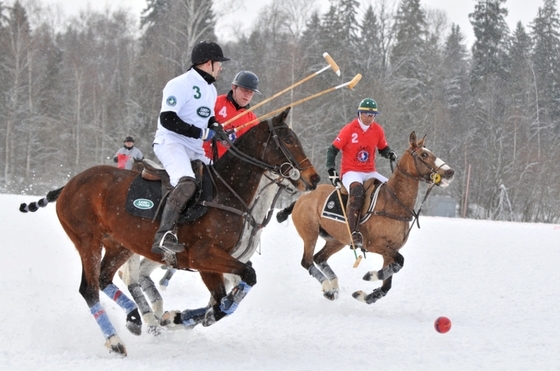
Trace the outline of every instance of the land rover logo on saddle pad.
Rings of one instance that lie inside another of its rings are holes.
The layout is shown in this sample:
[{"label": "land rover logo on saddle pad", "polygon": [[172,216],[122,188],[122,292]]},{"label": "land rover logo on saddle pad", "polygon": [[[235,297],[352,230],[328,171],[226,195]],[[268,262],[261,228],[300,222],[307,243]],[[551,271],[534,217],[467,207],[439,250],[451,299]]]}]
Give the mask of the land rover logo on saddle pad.
[{"label": "land rover logo on saddle pad", "polygon": [[153,208],[154,207],[154,203],[150,200],[141,198],[143,199],[138,199],[134,200],[133,204],[136,208],[144,210],[148,210]]}]

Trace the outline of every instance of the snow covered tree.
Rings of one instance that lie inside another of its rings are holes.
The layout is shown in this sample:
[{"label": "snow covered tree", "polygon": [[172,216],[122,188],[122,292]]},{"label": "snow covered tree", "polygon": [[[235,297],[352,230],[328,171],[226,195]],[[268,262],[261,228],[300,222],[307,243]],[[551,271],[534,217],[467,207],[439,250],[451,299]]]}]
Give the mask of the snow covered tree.
[{"label": "snow covered tree", "polygon": [[21,171],[22,163],[20,159],[22,155],[20,148],[23,133],[17,129],[27,112],[26,98],[29,87],[28,70],[28,55],[31,39],[31,31],[26,10],[18,0],[11,7],[7,8],[7,13],[3,19],[6,28],[2,30],[3,37],[0,48],[2,52],[2,98],[4,131],[3,143],[4,147],[3,160],[3,178],[6,185],[15,179],[15,175]]},{"label": "snow covered tree", "polygon": [[539,121],[537,130],[545,130],[549,134],[553,133],[560,134],[560,31],[560,17],[557,10],[556,4],[556,0],[544,0],[544,6],[538,10],[537,16],[532,24],[532,31],[531,35],[533,39],[534,47],[533,61],[539,98]]},{"label": "snow covered tree", "polygon": [[482,81],[488,78],[498,77],[502,79],[508,79],[508,70],[507,58],[509,30],[505,18],[508,13],[507,9],[502,6],[507,0],[478,0],[473,13],[469,14],[475,37],[475,41],[472,47],[473,64],[471,75],[471,82],[475,88]]},{"label": "snow covered tree", "polygon": [[[427,70],[426,51],[427,27],[425,11],[421,8],[419,0],[402,0],[396,15],[394,27],[395,42],[391,54],[391,79],[390,83],[394,94],[393,111],[399,115],[395,119],[393,130],[399,133],[408,132],[413,127],[421,132],[423,128],[418,128],[418,114],[425,111],[426,105]],[[398,111],[394,105],[401,108]]]}]

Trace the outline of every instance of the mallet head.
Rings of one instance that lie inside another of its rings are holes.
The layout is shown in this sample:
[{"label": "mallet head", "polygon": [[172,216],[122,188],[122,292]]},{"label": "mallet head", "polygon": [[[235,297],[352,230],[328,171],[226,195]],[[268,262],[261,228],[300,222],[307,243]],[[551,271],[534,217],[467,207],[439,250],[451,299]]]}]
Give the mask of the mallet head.
[{"label": "mallet head", "polygon": [[339,77],[341,74],[340,69],[334,60],[330,56],[326,51],[323,55],[323,56],[327,62],[331,67],[331,68]]}]

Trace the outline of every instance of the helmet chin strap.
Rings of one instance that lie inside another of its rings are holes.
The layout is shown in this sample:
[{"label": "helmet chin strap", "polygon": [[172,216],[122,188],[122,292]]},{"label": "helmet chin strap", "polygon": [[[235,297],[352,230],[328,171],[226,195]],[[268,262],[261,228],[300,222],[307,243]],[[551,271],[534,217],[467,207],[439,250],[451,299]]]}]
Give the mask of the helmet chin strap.
[{"label": "helmet chin strap", "polygon": [[212,68],[212,74],[211,74],[214,79],[217,79],[217,77],[216,73],[214,69],[214,61],[210,61]]}]

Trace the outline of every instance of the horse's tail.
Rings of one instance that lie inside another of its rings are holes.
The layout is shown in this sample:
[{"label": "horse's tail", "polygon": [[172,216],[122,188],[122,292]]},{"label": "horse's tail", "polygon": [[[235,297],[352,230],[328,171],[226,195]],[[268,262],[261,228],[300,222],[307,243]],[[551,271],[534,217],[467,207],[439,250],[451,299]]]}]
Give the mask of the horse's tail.
[{"label": "horse's tail", "polygon": [[23,203],[20,205],[19,210],[24,213],[29,212],[33,212],[37,211],[41,207],[45,207],[48,203],[56,201],[64,187],[48,192],[46,196],[38,201],[29,203],[30,204]]},{"label": "horse's tail", "polygon": [[276,215],[277,222],[280,223],[284,222],[292,212],[295,205],[296,201],[294,201],[287,207],[278,212]]}]

